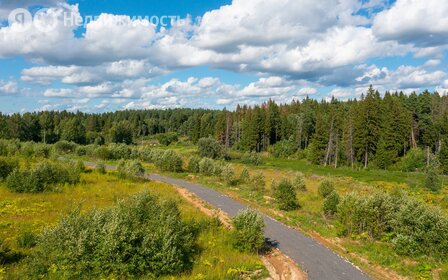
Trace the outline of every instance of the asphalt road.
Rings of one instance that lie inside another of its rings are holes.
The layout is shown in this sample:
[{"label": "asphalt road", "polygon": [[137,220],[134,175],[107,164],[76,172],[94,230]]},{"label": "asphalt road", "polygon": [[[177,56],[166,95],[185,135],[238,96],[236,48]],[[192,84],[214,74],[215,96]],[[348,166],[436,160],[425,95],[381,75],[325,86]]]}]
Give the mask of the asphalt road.
[{"label": "asphalt road", "polygon": [[[307,273],[308,279],[315,280],[362,280],[371,278],[357,268],[352,264],[315,240],[305,235],[297,230],[291,228],[265,215],[264,217],[266,225],[265,230],[265,235],[268,240],[274,244],[286,255],[296,262]],[[222,210],[231,216],[235,215],[241,210],[247,208],[244,204],[240,203],[221,193],[201,185],[192,183],[155,174],[145,174],[144,177],[148,179],[166,183],[184,188],[195,194],[203,200],[213,206]],[[85,163],[95,167],[95,163],[90,162]],[[108,166],[107,169],[114,169],[114,166]]]}]

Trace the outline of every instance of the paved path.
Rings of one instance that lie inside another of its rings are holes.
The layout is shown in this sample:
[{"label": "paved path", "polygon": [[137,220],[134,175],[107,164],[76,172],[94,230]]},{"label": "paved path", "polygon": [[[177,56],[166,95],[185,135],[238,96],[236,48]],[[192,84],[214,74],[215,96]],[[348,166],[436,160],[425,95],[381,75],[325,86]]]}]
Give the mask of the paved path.
[{"label": "paved path", "polygon": [[[343,258],[313,239],[296,230],[289,227],[265,215],[264,217],[266,225],[265,232],[265,236],[272,242],[286,255],[300,265],[303,270],[307,273],[308,279],[315,280],[358,280],[371,279],[369,277]],[[222,210],[231,216],[235,215],[241,210],[247,207],[243,204],[238,202],[219,192],[198,184],[196,184],[155,174],[145,174],[144,177],[148,179],[166,183],[184,188],[195,194],[203,200],[213,206]],[[86,162],[87,165],[95,166],[95,163],[90,162]],[[107,169],[114,169],[114,166],[108,166]]]}]

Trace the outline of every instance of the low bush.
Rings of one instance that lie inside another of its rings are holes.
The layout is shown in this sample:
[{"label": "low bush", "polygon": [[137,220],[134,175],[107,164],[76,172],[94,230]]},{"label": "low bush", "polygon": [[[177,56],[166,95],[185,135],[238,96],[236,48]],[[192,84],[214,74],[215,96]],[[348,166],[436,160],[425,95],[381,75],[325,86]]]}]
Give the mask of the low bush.
[{"label": "low bush", "polygon": [[207,157],[212,159],[216,159],[221,157],[223,153],[223,151],[222,147],[215,139],[211,138],[203,138],[198,141],[198,147],[199,155],[202,157]]},{"label": "low bush", "polygon": [[273,195],[276,200],[280,210],[289,211],[295,210],[301,207],[298,201],[296,191],[294,187],[290,181],[286,179],[284,179],[278,184],[274,184],[273,189],[274,193]]},{"label": "low bush", "polygon": [[17,244],[19,248],[31,248],[36,246],[37,244],[37,237],[34,233],[27,231],[20,233],[18,237],[17,238]]},{"label": "low bush", "polygon": [[220,176],[227,186],[233,186],[237,185],[238,182],[237,181],[235,178],[235,172],[231,165],[229,164],[225,164],[222,169]]},{"label": "low bush", "polygon": [[188,167],[188,171],[194,173],[199,173],[200,171],[199,167],[199,163],[201,160],[201,158],[196,156],[194,156],[189,159]]},{"label": "low bush", "polygon": [[262,164],[262,160],[260,155],[257,153],[247,153],[243,155],[242,160],[243,163],[246,164],[258,166]]},{"label": "low bush", "polygon": [[335,184],[331,181],[326,179],[320,183],[318,187],[318,191],[319,195],[325,198],[329,195],[335,190],[334,185]]},{"label": "low bush", "polygon": [[400,193],[392,195],[380,192],[369,196],[362,195],[358,195],[354,193],[344,196],[341,200],[337,208],[337,217],[341,234],[349,236],[367,236],[373,239],[384,240],[390,241],[397,253],[410,256],[417,256],[424,255],[439,259],[446,259],[448,256],[448,219],[439,209],[429,207],[424,203],[416,200]]},{"label": "low bush", "polygon": [[8,159],[4,158],[0,158],[0,180],[3,180],[7,178],[9,174],[11,174],[14,170],[18,168],[19,164],[17,160]]},{"label": "low bush", "polygon": [[296,190],[304,192],[307,191],[307,190],[303,174],[301,173],[297,173],[292,181],[292,183],[294,187]]},{"label": "low bush", "polygon": [[166,150],[163,154],[159,154],[158,157],[155,162],[157,167],[162,171],[173,172],[180,172],[182,171],[183,163],[182,159],[179,154],[178,154],[174,151],[170,150]]},{"label": "low bush", "polygon": [[338,205],[339,205],[340,200],[340,196],[334,191],[326,197],[323,204],[323,210],[326,215],[331,216],[335,214],[336,214]]},{"label": "low bush", "polygon": [[425,153],[422,149],[416,148],[414,148],[409,151],[404,157],[400,158],[399,162],[395,165],[394,169],[395,169],[406,172],[413,172],[424,169],[426,165],[426,157]]},{"label": "low bush", "polygon": [[193,224],[182,221],[180,213],[176,204],[172,202],[164,202],[146,192],[141,194],[135,195],[124,201],[120,201],[115,207],[106,209],[94,209],[82,215],[80,209],[72,211],[62,218],[58,225],[54,228],[45,230],[39,238],[39,244],[33,252],[28,265],[29,274],[34,276],[39,275],[45,278],[55,279],[114,278],[138,278],[142,277],[155,278],[165,275],[174,275],[190,270],[197,250],[197,244],[198,228]]},{"label": "low bush", "polygon": [[255,191],[263,192],[265,190],[266,184],[266,180],[264,175],[262,172],[258,172],[254,174],[250,181],[251,189]]},{"label": "low bush", "polygon": [[199,172],[204,175],[208,176],[212,176],[216,174],[216,167],[215,163],[212,159],[208,158],[204,158],[200,160],[199,165]]},{"label": "low bush", "polygon": [[439,175],[436,170],[431,168],[427,171],[425,183],[425,187],[429,190],[435,193],[439,192],[442,188],[442,181]]},{"label": "low bush", "polygon": [[0,265],[7,263],[9,257],[9,253],[12,251],[10,249],[2,239],[0,239]]},{"label": "low bush", "polygon": [[15,169],[7,178],[6,185],[10,190],[21,193],[35,193],[42,192],[46,190],[51,190],[52,187],[59,184],[77,184],[80,180],[80,176],[79,169],[73,164],[59,162],[59,164],[47,162],[43,162],[33,169],[23,170]]},{"label": "low bush", "polygon": [[169,133],[158,134],[154,137],[158,140],[161,145],[168,146],[172,143],[178,142],[178,137],[177,133],[171,132],[167,132]]},{"label": "low bush", "polygon": [[297,150],[298,146],[299,145],[292,140],[282,140],[273,145],[269,148],[270,153],[275,157],[280,158],[286,158],[293,155]]},{"label": "low bush", "polygon": [[239,177],[239,181],[241,184],[245,184],[250,182],[251,178],[249,172],[247,168],[244,168],[241,172]]},{"label": "low bush", "polygon": [[102,162],[101,162],[97,164],[95,168],[96,171],[101,174],[106,174],[106,167],[104,163]]},{"label": "low bush", "polygon": [[253,252],[258,253],[262,249],[265,244],[264,229],[265,225],[264,223],[263,216],[259,212],[249,209],[241,211],[231,220],[235,229],[233,235],[233,245],[237,250],[245,252]]},{"label": "low bush", "polygon": [[143,175],[145,171],[142,165],[139,161],[133,160],[127,160],[129,161],[124,160],[120,160],[119,165],[118,163],[117,169],[118,173],[121,178],[137,178],[143,176]]},{"label": "low bush", "polygon": [[60,141],[56,143],[55,142],[54,147],[59,154],[67,154],[74,153],[76,150],[78,145],[76,143],[65,141]]}]

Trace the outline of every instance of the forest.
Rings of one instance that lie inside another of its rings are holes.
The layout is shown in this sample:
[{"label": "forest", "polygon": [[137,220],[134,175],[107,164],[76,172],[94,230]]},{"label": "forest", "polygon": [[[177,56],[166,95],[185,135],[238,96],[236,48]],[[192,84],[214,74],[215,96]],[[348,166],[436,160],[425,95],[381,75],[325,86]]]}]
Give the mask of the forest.
[{"label": "forest", "polygon": [[[327,166],[348,166],[355,168],[385,169],[407,171],[416,171],[436,162],[444,173],[448,173],[448,97],[427,91],[407,95],[402,92],[386,92],[382,94],[371,86],[360,98],[347,101],[340,101],[336,99],[318,101],[308,98],[288,104],[278,104],[271,100],[260,105],[252,106],[239,106],[234,110],[177,109],[157,110],[130,110],[99,114],[73,113],[64,111],[60,112],[42,112],[7,115],[0,115],[0,138],[49,143],[55,143],[61,140],[73,142],[78,144],[135,143],[141,139],[154,137],[163,143],[169,144],[179,136],[186,136],[195,144],[200,138],[212,137],[221,143],[225,148],[248,152],[268,152],[277,157],[289,157],[306,158],[312,163]],[[402,159],[406,157],[422,159],[416,164],[403,164]]]}]

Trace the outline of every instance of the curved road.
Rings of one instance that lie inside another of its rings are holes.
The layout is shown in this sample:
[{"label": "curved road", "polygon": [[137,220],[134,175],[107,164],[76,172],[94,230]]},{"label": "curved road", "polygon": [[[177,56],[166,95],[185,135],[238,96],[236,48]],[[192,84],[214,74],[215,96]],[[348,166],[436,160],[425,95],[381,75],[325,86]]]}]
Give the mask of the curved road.
[{"label": "curved road", "polygon": [[[371,278],[357,268],[352,264],[317,241],[296,230],[289,227],[277,221],[266,215],[263,216],[266,224],[265,231],[265,235],[268,240],[274,244],[286,255],[299,264],[302,269],[307,273],[308,279],[315,280],[362,280]],[[195,194],[203,200],[213,206],[222,210],[231,216],[235,215],[241,210],[246,208],[247,206],[234,200],[219,192],[198,184],[192,183],[155,174],[146,174],[143,176],[147,179],[166,183],[184,188]],[[92,162],[86,162],[87,165],[94,166],[97,165]],[[116,169],[112,166],[108,166],[107,169]]]}]

